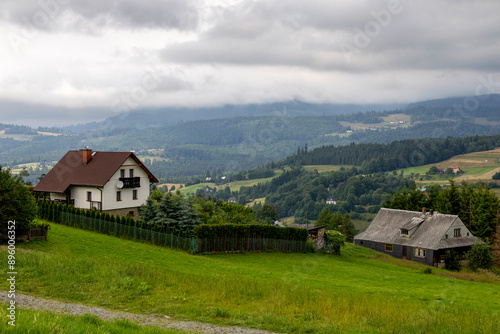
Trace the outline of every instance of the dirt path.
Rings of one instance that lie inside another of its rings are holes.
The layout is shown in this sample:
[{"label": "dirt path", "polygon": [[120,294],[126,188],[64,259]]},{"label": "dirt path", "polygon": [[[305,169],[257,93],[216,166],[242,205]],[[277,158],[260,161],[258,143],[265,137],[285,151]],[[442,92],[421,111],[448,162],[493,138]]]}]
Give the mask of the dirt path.
[{"label": "dirt path", "polygon": [[[130,321],[141,325],[156,326],[162,328],[173,328],[190,332],[202,333],[219,334],[223,333],[228,334],[273,334],[273,333],[261,330],[222,326],[198,322],[183,321],[171,320],[167,317],[158,317],[131,313],[120,311],[115,311],[102,308],[72,303],[63,302],[25,295],[16,294],[16,306],[22,309],[27,309],[72,315],[80,315],[89,314],[94,315],[103,320],[110,321],[117,319],[126,319]],[[0,302],[9,303],[10,301],[5,291],[0,291]]]}]

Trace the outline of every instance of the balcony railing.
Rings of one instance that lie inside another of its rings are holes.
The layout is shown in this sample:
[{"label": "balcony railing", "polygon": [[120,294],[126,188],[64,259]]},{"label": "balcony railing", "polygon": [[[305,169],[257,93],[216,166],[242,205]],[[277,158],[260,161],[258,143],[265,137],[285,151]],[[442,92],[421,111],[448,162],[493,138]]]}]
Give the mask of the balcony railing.
[{"label": "balcony railing", "polygon": [[98,201],[90,201],[90,209],[93,209],[94,208],[100,211],[102,210],[102,202]]},{"label": "balcony railing", "polygon": [[119,180],[123,182],[123,188],[138,188],[141,186],[140,183],[140,177],[130,177],[128,178],[119,178]]}]

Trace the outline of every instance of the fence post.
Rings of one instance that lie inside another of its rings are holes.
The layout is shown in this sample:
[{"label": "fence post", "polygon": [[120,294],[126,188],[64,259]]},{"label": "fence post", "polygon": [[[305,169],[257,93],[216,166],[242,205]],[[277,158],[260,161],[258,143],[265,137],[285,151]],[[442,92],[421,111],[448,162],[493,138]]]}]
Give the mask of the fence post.
[{"label": "fence post", "polygon": [[115,237],[117,237],[117,223],[115,220]]},{"label": "fence post", "polygon": [[99,215],[99,233],[101,233],[101,215]]}]

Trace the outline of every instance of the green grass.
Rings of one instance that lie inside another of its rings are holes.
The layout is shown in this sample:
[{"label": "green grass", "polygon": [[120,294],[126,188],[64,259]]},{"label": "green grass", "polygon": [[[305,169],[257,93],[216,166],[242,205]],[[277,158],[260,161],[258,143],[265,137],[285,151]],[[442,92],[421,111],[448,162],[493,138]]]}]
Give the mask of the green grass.
[{"label": "green grass", "polygon": [[481,175],[489,172],[499,167],[497,166],[486,166],[482,167],[479,167],[467,168],[461,176],[462,175]]},{"label": "green grass", "polygon": [[199,183],[201,184],[197,184],[185,187],[181,189],[180,190],[181,194],[185,195],[192,194],[196,194],[196,191],[200,189],[203,189],[208,186],[208,187],[212,188],[215,187],[215,183]]},{"label": "green grass", "polygon": [[320,173],[325,172],[335,171],[339,171],[341,167],[345,167],[343,168],[348,169],[352,167],[352,165],[307,165],[303,166],[303,168],[308,171],[312,171],[316,170]]},{"label": "green grass", "polygon": [[[447,277],[448,271],[433,269],[433,275],[422,274],[424,266],[413,262],[394,259],[364,248],[348,245],[341,256],[310,254],[255,253],[250,254],[201,256],[189,254],[62,226],[52,223],[48,241],[35,241],[25,244],[19,244],[16,261],[18,274],[17,292],[133,312],[169,316],[173,318],[258,328],[287,333],[336,333],[340,332],[395,333],[427,332],[438,333],[489,333],[497,331],[500,303],[499,277],[481,274],[455,274],[459,277],[482,282],[473,282]],[[4,247],[0,253],[0,263],[7,263],[7,254]],[[5,280],[0,285],[4,291],[7,287]],[[6,270],[5,265],[2,270],[5,278]]]},{"label": "green grass", "polygon": [[[223,189],[228,186],[230,187],[231,191],[239,191],[242,186],[251,186],[256,185],[260,183],[266,183],[282,174],[284,172],[281,170],[275,170],[275,174],[272,177],[255,179],[249,180],[245,180],[235,181],[217,186],[218,189]],[[211,188],[215,187],[217,185],[214,183],[201,183],[194,185],[190,186],[180,189],[180,192],[184,195],[195,194],[198,189],[202,189],[207,186]]]},{"label": "green grass", "polygon": [[7,316],[7,304],[0,302],[0,319],[0,333],[40,333],[63,334],[69,333],[76,334],[92,333],[97,334],[107,334],[111,333],[122,334],[133,334],[137,333],[146,334],[179,334],[187,332],[173,329],[161,329],[157,327],[145,326],[141,326],[127,320],[104,321],[93,315],[88,314],[80,316],[65,315],[17,308],[15,326],[11,326],[6,322],[11,320]]}]

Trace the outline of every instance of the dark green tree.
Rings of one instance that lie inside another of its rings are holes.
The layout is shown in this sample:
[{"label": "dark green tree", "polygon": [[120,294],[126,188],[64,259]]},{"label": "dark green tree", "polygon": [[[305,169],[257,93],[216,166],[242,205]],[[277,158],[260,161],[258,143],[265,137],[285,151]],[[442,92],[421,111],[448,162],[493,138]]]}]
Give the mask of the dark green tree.
[{"label": "dark green tree", "polygon": [[255,215],[257,219],[262,221],[268,224],[271,224],[280,217],[276,209],[273,205],[269,204],[264,204],[256,213]]},{"label": "dark green tree", "polygon": [[492,253],[492,247],[487,244],[483,244],[475,243],[471,248],[465,255],[468,262],[468,267],[475,271],[480,268],[485,269],[489,269],[493,264],[494,259]]},{"label": "dark green tree", "polygon": [[29,225],[35,218],[37,214],[37,206],[35,198],[29,190],[21,175],[13,175],[9,169],[5,169],[0,166],[0,233],[8,233],[8,221],[15,221],[16,234],[18,236],[27,232]]},{"label": "dark green tree", "polygon": [[332,214],[330,211],[328,207],[324,207],[322,211],[320,213],[317,220],[315,225],[318,226],[330,225],[330,222],[332,218]]}]

